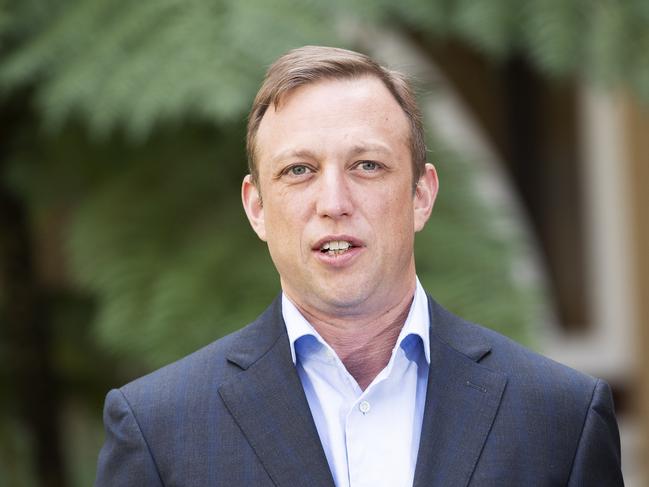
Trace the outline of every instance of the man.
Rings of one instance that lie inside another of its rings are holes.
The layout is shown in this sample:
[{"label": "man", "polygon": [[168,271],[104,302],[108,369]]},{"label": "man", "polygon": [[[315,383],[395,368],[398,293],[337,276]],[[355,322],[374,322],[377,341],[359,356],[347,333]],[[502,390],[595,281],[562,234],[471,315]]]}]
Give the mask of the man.
[{"label": "man", "polygon": [[249,175],[243,180],[242,199],[251,227],[267,245],[281,280],[282,294],[254,323],[173,364],[108,394],[104,414],[107,438],[99,458],[97,485],[352,486],[621,486],[619,439],[609,387],[605,383],[545,359],[490,331],[455,317],[427,296],[416,277],[413,250],[414,235],[428,220],[439,187],[435,168],[427,163],[420,114],[405,77],[382,67],[364,55],[334,48],[306,47],[286,53],[270,69],[253,105],[248,128]]}]

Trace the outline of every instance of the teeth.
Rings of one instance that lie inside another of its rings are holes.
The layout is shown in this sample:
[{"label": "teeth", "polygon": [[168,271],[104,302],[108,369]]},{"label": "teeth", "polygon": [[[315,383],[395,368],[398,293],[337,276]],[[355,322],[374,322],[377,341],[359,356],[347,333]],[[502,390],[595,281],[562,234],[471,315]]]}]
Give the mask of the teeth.
[{"label": "teeth", "polygon": [[345,251],[352,246],[350,242],[346,241],[331,241],[323,244],[320,250],[333,252],[340,251]]}]

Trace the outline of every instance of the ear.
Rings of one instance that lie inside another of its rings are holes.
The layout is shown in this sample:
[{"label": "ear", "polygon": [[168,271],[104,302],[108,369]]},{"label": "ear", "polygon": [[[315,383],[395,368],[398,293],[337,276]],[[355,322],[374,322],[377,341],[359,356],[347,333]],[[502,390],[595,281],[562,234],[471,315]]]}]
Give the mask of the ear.
[{"label": "ear", "polygon": [[439,189],[439,184],[435,168],[431,163],[426,163],[424,172],[417,183],[414,196],[414,228],[415,232],[421,231],[429,218]]},{"label": "ear", "polygon": [[244,210],[253,229],[258,236],[262,241],[266,241],[265,216],[260,192],[257,186],[252,181],[251,175],[246,175],[243,180],[241,193]]}]

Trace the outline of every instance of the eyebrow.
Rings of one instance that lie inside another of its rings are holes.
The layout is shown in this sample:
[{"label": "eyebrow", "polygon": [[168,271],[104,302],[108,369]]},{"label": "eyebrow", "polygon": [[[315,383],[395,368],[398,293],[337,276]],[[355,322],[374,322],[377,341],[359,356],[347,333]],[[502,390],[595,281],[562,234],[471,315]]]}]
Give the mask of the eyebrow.
[{"label": "eyebrow", "polygon": [[286,159],[293,158],[316,158],[316,154],[307,149],[288,149],[283,151],[271,158],[271,163],[276,163]]},{"label": "eyebrow", "polygon": [[371,142],[369,143],[363,143],[354,145],[350,151],[349,150],[349,155],[356,155],[368,152],[377,152],[382,153],[388,155],[393,154],[389,147],[382,143],[377,143]]},{"label": "eyebrow", "polygon": [[[348,152],[348,156],[354,156],[368,152],[378,152],[387,155],[393,154],[389,147],[381,143],[361,143],[359,144],[355,144]],[[283,151],[271,158],[271,163],[276,163],[283,160],[291,158],[304,158],[317,159],[317,155],[313,151],[306,149],[295,149],[291,148]]]}]

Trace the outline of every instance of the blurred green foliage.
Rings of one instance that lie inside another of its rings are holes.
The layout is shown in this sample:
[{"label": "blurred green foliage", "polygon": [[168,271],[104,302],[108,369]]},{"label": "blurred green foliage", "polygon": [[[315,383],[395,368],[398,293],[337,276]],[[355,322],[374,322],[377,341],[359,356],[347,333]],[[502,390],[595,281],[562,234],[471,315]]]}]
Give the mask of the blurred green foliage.
[{"label": "blurred green foliage", "polygon": [[[649,3],[644,0],[496,0],[308,1],[286,0],[158,0],[151,2],[129,0],[0,0],[0,101],[18,103],[29,116],[2,145],[0,176],[28,209],[36,240],[47,241],[52,233],[38,231],[40,221],[61,221],[54,235],[61,238],[65,251],[61,289],[51,289],[54,362],[66,402],[76,413],[63,419],[70,475],[76,485],[87,485],[94,472],[87,459],[97,454],[99,408],[106,389],[177,358],[252,320],[280,289],[266,250],[248,227],[239,200],[239,186],[246,167],[244,149],[245,115],[267,65],[286,50],[305,44],[325,44],[354,48],[354,41],[341,35],[352,26],[385,25],[394,30],[421,34],[431,43],[453,38],[472,45],[492,56],[495,62],[520,52],[549,74],[581,76],[611,85],[622,83],[649,100],[649,79],[646,57],[649,47]],[[445,151],[442,143],[431,142],[443,187],[430,224],[417,238],[417,267],[424,286],[452,310],[529,343],[542,298],[541,290],[517,281],[514,266],[525,246],[523,232],[503,232],[493,223],[501,210],[476,197],[474,172],[461,156]],[[0,485],[31,485],[28,432],[15,417],[7,372],[1,367],[0,435],[11,439],[0,446]],[[7,364],[8,352],[0,342],[0,363]],[[0,287],[0,318],[4,306]]]},{"label": "blurred green foliage", "polygon": [[353,19],[360,28],[369,23],[383,23],[397,29],[423,32],[433,43],[454,36],[499,59],[517,51],[529,55],[543,71],[553,74],[573,74],[610,83],[625,83],[649,100],[649,77],[645,55],[649,50],[649,3],[643,0],[456,0],[350,1],[246,0],[157,0],[151,3],[134,0],[61,0],[46,2],[35,0],[4,0],[0,23],[0,38],[5,51],[0,73],[0,85],[6,90],[34,82],[37,86],[35,101],[47,125],[59,126],[71,116],[78,116],[95,134],[105,134],[118,126],[131,136],[141,138],[165,122],[178,123],[187,117],[220,124],[238,120],[245,113],[265,66],[287,49],[304,44],[346,44],[338,32],[344,19]]}]

